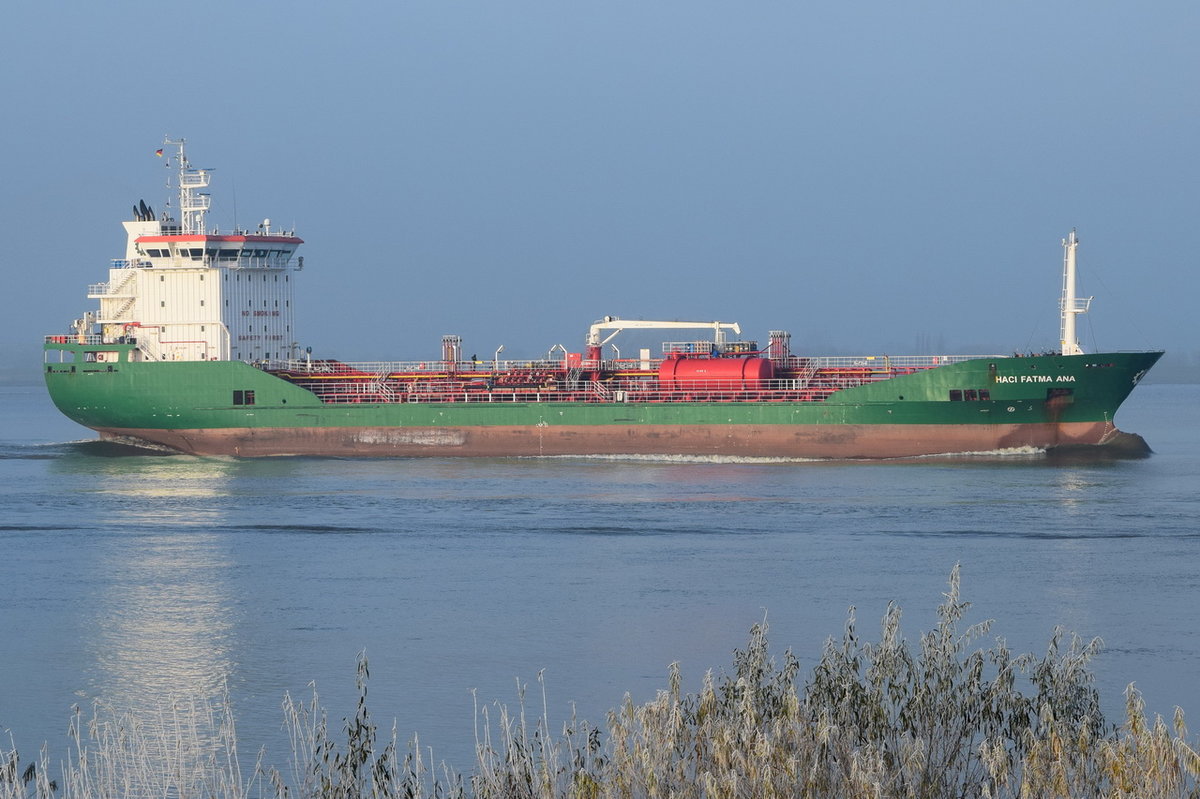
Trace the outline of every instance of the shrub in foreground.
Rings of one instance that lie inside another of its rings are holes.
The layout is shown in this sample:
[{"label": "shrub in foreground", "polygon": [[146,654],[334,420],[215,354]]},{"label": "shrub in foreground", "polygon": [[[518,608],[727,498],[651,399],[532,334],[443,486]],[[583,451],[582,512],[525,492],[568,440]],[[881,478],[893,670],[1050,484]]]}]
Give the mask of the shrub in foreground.
[{"label": "shrub in foreground", "polygon": [[1054,632],[1045,655],[1015,654],[1000,640],[987,649],[977,647],[991,623],[962,627],[968,603],[961,601],[956,567],[934,628],[912,645],[900,634],[900,608],[888,607],[877,643],[861,641],[852,609],[842,638],[830,640],[807,680],[799,681],[800,666],[789,650],[778,663],[769,655],[766,622],[752,628],[746,649],[735,651],[731,672],[706,676],[698,693],[683,693],[678,667],[669,669],[667,688],[643,705],[628,698],[609,714],[604,730],[574,718],[553,733],[544,699],[540,715],[529,721],[522,687],[515,713],[500,704],[477,711],[476,766],[466,779],[444,766],[433,771],[416,738],[401,748],[395,728],[383,742],[366,706],[367,663],[359,658],[357,713],[343,724],[344,743],[335,741],[316,694],[306,703],[284,698],[285,722],[292,741],[292,760],[282,769],[257,762],[249,778],[243,777],[227,701],[201,724],[179,721],[205,714],[171,714],[151,725],[99,709],[87,727],[76,720],[74,750],[53,781],[44,751],[36,765],[23,767],[15,751],[0,754],[0,799],[90,799],[143,796],[219,799],[261,796],[282,799],[381,797],[478,797],[482,799],[600,799],[762,797],[896,797],[930,799],[961,797],[1200,797],[1200,762],[1178,709],[1170,727],[1162,718],[1147,719],[1140,696],[1129,687],[1124,724],[1106,725],[1088,664],[1100,645]]}]

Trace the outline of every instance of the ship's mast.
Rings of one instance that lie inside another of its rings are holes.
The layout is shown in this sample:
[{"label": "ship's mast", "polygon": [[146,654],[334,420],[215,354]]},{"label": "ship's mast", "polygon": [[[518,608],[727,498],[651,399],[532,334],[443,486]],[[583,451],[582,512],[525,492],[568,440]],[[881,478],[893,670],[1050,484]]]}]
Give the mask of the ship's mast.
[{"label": "ship's mast", "polygon": [[1093,297],[1076,298],[1076,252],[1079,242],[1074,229],[1063,241],[1064,253],[1063,288],[1060,302],[1061,318],[1061,355],[1076,355],[1084,353],[1078,342],[1076,327],[1076,316],[1087,312]]},{"label": "ship's mast", "polygon": [[181,233],[203,235],[205,231],[205,215],[211,204],[211,198],[209,194],[199,191],[208,187],[211,181],[211,170],[193,168],[186,157],[185,150],[186,139],[171,140],[168,136],[164,141],[165,146],[177,147],[179,206]]}]

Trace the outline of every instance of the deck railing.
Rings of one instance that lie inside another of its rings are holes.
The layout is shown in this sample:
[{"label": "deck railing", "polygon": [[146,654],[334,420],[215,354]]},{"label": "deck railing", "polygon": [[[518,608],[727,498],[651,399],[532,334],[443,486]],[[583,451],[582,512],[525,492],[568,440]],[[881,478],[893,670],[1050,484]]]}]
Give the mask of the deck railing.
[{"label": "deck railing", "polygon": [[[293,374],[369,374],[433,374],[478,375],[524,370],[564,371],[568,368],[565,360],[444,361],[440,360],[347,362],[330,360],[274,359],[261,363],[266,370],[287,372]],[[862,369],[886,371],[896,369],[924,369],[976,359],[995,359],[1007,356],[991,355],[931,355],[883,356],[840,356],[826,357],[789,356],[780,363],[780,367],[795,371],[807,371],[825,369]],[[616,374],[635,372],[657,372],[662,359],[650,359],[647,370],[641,358],[585,362],[584,367]]]},{"label": "deck railing", "polygon": [[282,376],[316,393],[326,403],[465,402],[583,402],[594,403],[744,402],[818,402],[839,391],[919,372],[936,364],[871,368],[852,361],[847,365],[815,366],[789,377],[769,380],[660,380],[654,372],[603,381],[582,380],[571,382],[552,379],[505,385],[511,374],[486,372],[370,373],[363,371],[335,373],[286,373]]}]

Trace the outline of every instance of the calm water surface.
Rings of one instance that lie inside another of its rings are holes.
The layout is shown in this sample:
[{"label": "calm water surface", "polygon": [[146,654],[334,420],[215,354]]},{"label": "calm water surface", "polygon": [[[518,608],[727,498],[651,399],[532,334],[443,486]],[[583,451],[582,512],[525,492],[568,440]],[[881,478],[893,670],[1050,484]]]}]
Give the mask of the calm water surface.
[{"label": "calm water surface", "polygon": [[1060,463],[1035,454],[879,463],[765,463],[611,459],[438,460],[234,459],[115,455],[55,412],[40,386],[0,386],[0,723],[27,758],[45,741],[53,754],[64,753],[71,706],[98,698],[137,711],[172,696],[212,696],[229,686],[244,749],[268,746],[268,763],[285,764],[279,705],[286,691],[305,697],[313,680],[334,721],[353,713],[355,656],[365,648],[371,664],[370,707],[384,728],[396,718],[402,738],[419,731],[423,745],[462,769],[471,765],[473,701],[515,703],[517,679],[533,684],[543,669],[551,717],[561,721],[575,707],[596,722],[628,692],[641,702],[665,684],[666,666],[676,660],[693,688],[706,670],[726,667],[752,624],[767,616],[775,649],[793,648],[810,667],[827,637],[841,632],[849,606],[856,606],[863,635],[872,638],[888,601],[901,603],[910,640],[931,623],[951,568],[960,562],[973,620],[997,619],[992,632],[1017,649],[1042,651],[1055,624],[1107,642],[1095,669],[1110,714],[1120,714],[1124,685],[1136,680],[1153,711],[1200,710],[1195,667],[1200,661],[1200,498],[1200,386],[1143,385],[1117,417],[1121,428],[1145,435],[1157,453],[1147,460]]}]

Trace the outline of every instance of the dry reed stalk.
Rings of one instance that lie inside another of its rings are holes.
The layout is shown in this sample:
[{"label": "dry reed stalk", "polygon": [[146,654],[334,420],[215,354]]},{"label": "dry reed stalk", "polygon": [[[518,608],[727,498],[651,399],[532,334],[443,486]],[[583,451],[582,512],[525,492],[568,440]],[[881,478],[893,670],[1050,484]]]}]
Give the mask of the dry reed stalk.
[{"label": "dry reed stalk", "polygon": [[316,690],[307,704],[285,697],[283,707],[292,746],[288,774],[257,764],[250,780],[242,776],[229,697],[216,707],[176,702],[145,718],[120,715],[99,703],[86,723],[78,712],[73,723],[74,749],[54,781],[44,749],[35,764],[23,767],[15,750],[0,751],[0,799],[98,799],[146,797],[225,799],[272,796],[276,799],[459,799],[470,795],[484,799],[721,799],[805,797],[868,799],[1030,799],[1034,797],[1200,797],[1200,756],[1189,742],[1181,710],[1170,727],[1162,718],[1147,721],[1141,696],[1129,687],[1125,723],[1117,728],[1105,726],[1089,665],[1101,645],[1055,631],[1044,656],[1012,653],[1001,639],[985,650],[977,645],[991,623],[963,626],[969,604],[960,599],[958,568],[954,569],[934,627],[911,645],[901,632],[899,607],[886,609],[877,643],[860,641],[852,607],[841,639],[830,639],[806,682],[799,679],[800,665],[789,650],[778,665],[769,653],[766,622],[753,626],[746,649],[734,651],[732,672],[705,675],[698,693],[684,693],[678,664],[669,667],[666,688],[641,706],[628,697],[609,714],[605,731],[573,717],[553,734],[543,674],[537,675],[542,694],[539,715],[527,715],[525,685],[518,683],[515,711],[502,704],[476,708],[475,769],[467,782],[443,764],[439,775],[430,770],[415,736],[401,760],[395,724],[383,743],[367,709],[368,662],[358,658],[356,713],[344,722],[345,744],[334,741]]}]

